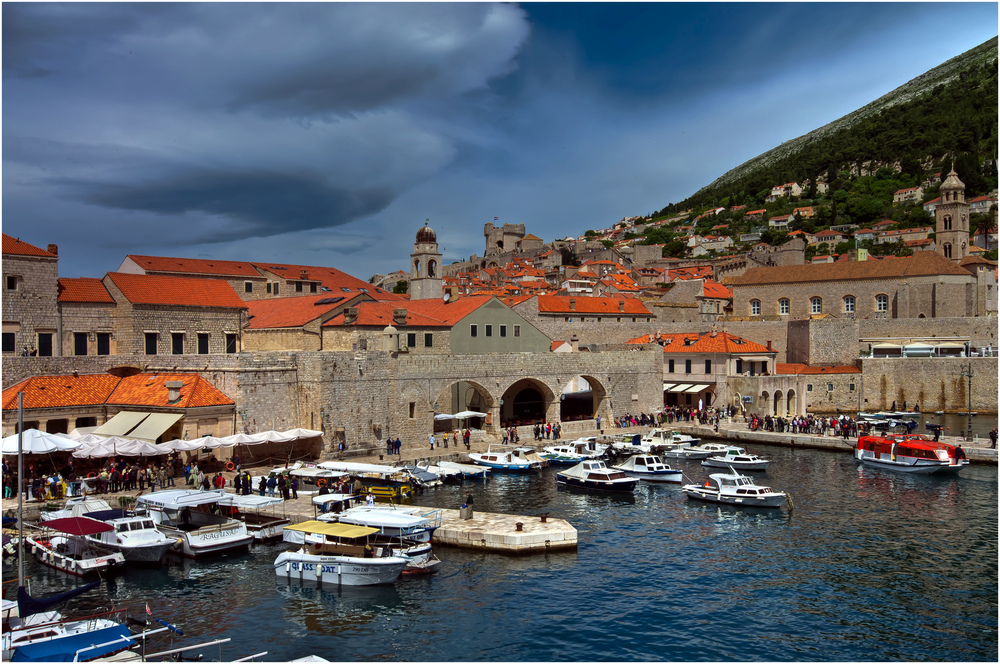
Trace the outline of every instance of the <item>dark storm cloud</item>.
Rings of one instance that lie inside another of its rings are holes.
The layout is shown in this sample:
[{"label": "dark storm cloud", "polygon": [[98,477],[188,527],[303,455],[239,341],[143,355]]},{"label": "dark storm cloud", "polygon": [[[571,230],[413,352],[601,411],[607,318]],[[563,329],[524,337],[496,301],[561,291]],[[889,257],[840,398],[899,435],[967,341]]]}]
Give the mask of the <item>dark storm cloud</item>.
[{"label": "dark storm cloud", "polygon": [[71,190],[77,190],[87,203],[108,208],[168,215],[180,215],[194,212],[223,216],[230,220],[222,229],[186,229],[190,242],[217,242],[338,226],[382,210],[392,198],[391,192],[378,189],[346,189],[324,181],[320,177],[284,172],[224,172],[200,171],[160,177],[150,182],[127,185],[111,184],[82,184],[67,181],[61,184]]}]

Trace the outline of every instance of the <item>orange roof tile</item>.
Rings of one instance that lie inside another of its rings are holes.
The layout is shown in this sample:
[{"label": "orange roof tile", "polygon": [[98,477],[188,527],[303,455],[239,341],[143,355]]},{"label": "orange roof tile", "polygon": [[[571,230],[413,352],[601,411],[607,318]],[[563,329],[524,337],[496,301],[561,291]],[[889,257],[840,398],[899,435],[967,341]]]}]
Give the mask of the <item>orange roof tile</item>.
[{"label": "orange roof tile", "polygon": [[254,278],[262,278],[261,274],[254,268],[252,263],[244,261],[235,261],[148,256],[134,255],[130,254],[126,257],[149,272],[166,272],[170,273],[208,275],[225,277]]},{"label": "orange roof tile", "polygon": [[[122,379],[107,401],[108,405],[119,405],[159,407],[189,408],[224,405],[231,405],[236,403],[199,374],[183,373],[173,373],[153,374],[143,373],[127,377]],[[173,404],[168,401],[168,391],[164,383],[168,381],[182,381],[183,385],[180,390],[180,400]]]},{"label": "orange roof tile", "polygon": [[119,289],[130,303],[139,304],[231,308],[245,308],[246,304],[239,297],[228,283],[222,280],[154,275],[144,275],[110,272],[106,277]]},{"label": "orange roof tile", "polygon": [[732,292],[725,286],[706,278],[703,288],[703,293],[704,297],[720,299],[727,299],[732,297]]},{"label": "orange roof tile", "polygon": [[58,301],[63,302],[94,303],[107,303],[114,304],[115,301],[108,292],[101,279],[93,278],[59,278],[58,283]]},{"label": "orange roof tile", "polygon": [[42,257],[57,258],[58,256],[46,250],[36,247],[4,233],[2,236],[2,254],[7,255],[37,256]]},{"label": "orange roof tile", "polygon": [[702,332],[698,333],[681,333],[673,334],[645,335],[628,341],[629,344],[662,343],[664,353],[721,353],[736,354],[759,353],[776,353],[762,345],[725,332]]},{"label": "orange roof tile", "polygon": [[[580,296],[576,298],[553,294],[538,295],[538,309],[540,313],[577,314],[635,315],[652,316],[652,314],[640,301],[632,298],[594,297]],[[570,299],[575,300],[575,308],[570,309]],[[624,302],[624,311],[619,309],[619,302]]]},{"label": "orange roof tile", "polygon": [[24,409],[56,408],[74,406],[96,405],[105,403],[121,379],[110,374],[86,374],[88,375],[38,376],[27,379],[3,391],[3,410],[16,410],[18,406],[17,393],[24,391]]},{"label": "orange roof tile", "polygon": [[368,298],[363,293],[352,293],[333,296],[328,293],[317,295],[280,298],[249,301],[245,303],[248,309],[248,319],[247,329],[267,329],[300,327],[323,316],[334,309],[359,298]]},{"label": "orange roof tile", "polygon": [[[401,302],[362,302],[357,305],[358,313],[357,318],[350,326],[370,326],[385,327],[389,325],[400,327],[394,320],[393,309],[407,309],[405,327],[451,327],[493,298],[495,296],[476,294],[445,302],[439,299],[413,300]],[[324,326],[344,326],[344,314],[340,313],[324,323]]]}]

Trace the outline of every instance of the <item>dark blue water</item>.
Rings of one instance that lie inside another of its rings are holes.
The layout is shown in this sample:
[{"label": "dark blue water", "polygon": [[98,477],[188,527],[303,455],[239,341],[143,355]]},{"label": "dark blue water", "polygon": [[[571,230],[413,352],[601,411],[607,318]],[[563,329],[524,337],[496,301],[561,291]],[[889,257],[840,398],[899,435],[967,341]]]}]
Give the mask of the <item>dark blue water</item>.
[{"label": "dark blue water", "polygon": [[[81,610],[114,601],[139,613],[147,601],[155,615],[180,624],[188,636],[177,645],[229,637],[220,657],[230,659],[265,651],[272,662],[313,654],[335,661],[874,661],[997,661],[998,652],[998,484],[996,467],[972,466],[953,479],[907,476],[860,468],[843,453],[758,447],[753,450],[775,460],[767,472],[755,475],[792,494],[795,511],[737,510],[687,502],[676,485],[640,487],[632,500],[556,488],[552,474],[501,477],[473,487],[476,509],[533,515],[546,511],[579,527],[578,551],[514,557],[439,547],[442,570],[432,577],[403,579],[388,587],[323,590],[286,585],[275,580],[271,563],[283,545],[261,546],[246,555],[209,562],[176,562],[160,571],[129,570],[103,590],[72,607]],[[418,498],[415,504],[457,507],[469,485],[436,489]],[[31,564],[36,591],[68,587],[76,582]],[[679,462],[693,481],[703,481],[708,473],[696,462]],[[219,648],[209,648],[205,658],[220,659]]]}]

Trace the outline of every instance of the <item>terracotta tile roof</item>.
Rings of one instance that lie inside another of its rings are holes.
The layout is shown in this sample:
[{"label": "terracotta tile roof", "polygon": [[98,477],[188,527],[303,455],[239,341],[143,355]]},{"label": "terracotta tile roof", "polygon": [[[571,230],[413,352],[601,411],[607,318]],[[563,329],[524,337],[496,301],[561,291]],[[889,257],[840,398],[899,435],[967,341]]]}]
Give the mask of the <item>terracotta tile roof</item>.
[{"label": "terracotta tile roof", "polygon": [[284,278],[290,281],[301,281],[300,275],[303,271],[307,273],[306,279],[310,281],[318,281],[321,287],[328,288],[331,296],[345,294],[344,288],[354,291],[366,290],[374,299],[379,300],[394,301],[404,299],[397,295],[376,287],[372,284],[355,277],[335,268],[272,263],[254,262],[256,268]]},{"label": "terracotta tile roof", "polygon": [[863,372],[855,366],[851,365],[836,365],[810,366],[806,364],[788,363],[775,363],[775,374],[808,375],[831,374],[859,374]]},{"label": "terracotta tile roof", "polygon": [[58,256],[46,250],[36,247],[4,233],[2,236],[2,254],[7,255],[38,256],[52,258],[57,258]]},{"label": "terracotta tile roof", "polygon": [[3,410],[16,410],[18,406],[17,393],[24,391],[24,409],[56,408],[74,406],[98,405],[105,403],[121,379],[110,374],[86,374],[88,375],[38,376],[27,379],[3,391]]},{"label": "terracotta tile roof", "polygon": [[706,279],[703,288],[703,295],[708,298],[723,299],[728,299],[732,297],[732,292],[722,284]]},{"label": "terracotta tile roof", "polygon": [[[17,392],[25,392],[24,407],[30,409],[102,405],[191,408],[218,405],[231,405],[236,403],[198,374],[183,373],[167,374],[152,374],[140,373],[123,379],[110,374],[101,374],[53,376],[39,376],[28,379],[3,391],[3,410],[17,410]],[[168,391],[164,384],[167,381],[181,381],[185,384],[180,391],[181,397],[178,403],[168,403]]]},{"label": "terracotta tile roof", "polygon": [[126,257],[148,272],[207,275],[236,278],[261,278],[262,276],[254,267],[252,263],[244,261],[232,261],[208,259],[196,259],[134,255],[130,254]]},{"label": "terracotta tile roof", "polygon": [[[399,302],[362,302],[357,305],[358,312],[357,319],[348,325],[353,326],[384,327],[391,325],[397,327],[452,327],[468,315],[492,299],[494,295],[482,295],[478,294],[458,298],[447,303],[440,299],[414,300]],[[407,309],[405,326],[394,322],[393,309]],[[324,326],[344,326],[344,313],[339,313],[324,324]]]},{"label": "terracotta tile roof", "polygon": [[556,341],[552,341],[550,345],[550,351],[554,351],[558,348],[564,345],[569,344],[569,342],[562,340],[558,340]]},{"label": "terracotta tile roof", "polygon": [[649,334],[627,341],[631,344],[646,344],[663,342],[663,349],[665,353],[723,353],[727,354],[770,353],[776,352],[758,343],[724,332],[699,332],[701,333]]},{"label": "terracotta tile roof", "polygon": [[[553,294],[538,295],[538,309],[540,313],[573,314],[592,314],[641,316],[652,316],[652,314],[640,301],[632,298],[592,297],[585,296],[571,297]],[[570,299],[575,300],[575,309],[570,308]],[[619,302],[624,302],[624,311],[619,309]]]},{"label": "terracotta tile roof", "polygon": [[750,268],[734,283],[734,287],[784,283],[808,283],[870,279],[898,279],[920,276],[953,275],[966,275],[967,272],[950,260],[935,252],[921,251],[909,257],[886,260],[850,261],[841,263],[821,264],[810,264],[787,266]]},{"label": "terracotta tile roof", "polygon": [[[141,373],[122,379],[107,401],[108,405],[120,405],[158,407],[191,408],[234,404],[235,402],[199,374],[183,373],[167,373],[155,374]],[[168,381],[182,381],[183,385],[180,390],[180,400],[173,404],[168,401],[168,391],[164,383]]]},{"label": "terracotta tile roof", "polygon": [[106,276],[123,294],[130,303],[140,304],[227,308],[245,308],[246,304],[239,297],[228,283],[223,280],[155,275],[144,275],[110,272]]},{"label": "terracotta tile roof", "polygon": [[101,279],[93,278],[59,278],[58,283],[58,301],[63,302],[94,303],[107,303],[114,304],[115,301],[108,292]]},{"label": "terracotta tile roof", "polygon": [[301,327],[325,315],[338,307],[344,306],[360,298],[369,298],[365,294],[355,293],[336,295],[325,293],[316,295],[258,300],[246,302],[249,319],[246,329],[265,329]]}]

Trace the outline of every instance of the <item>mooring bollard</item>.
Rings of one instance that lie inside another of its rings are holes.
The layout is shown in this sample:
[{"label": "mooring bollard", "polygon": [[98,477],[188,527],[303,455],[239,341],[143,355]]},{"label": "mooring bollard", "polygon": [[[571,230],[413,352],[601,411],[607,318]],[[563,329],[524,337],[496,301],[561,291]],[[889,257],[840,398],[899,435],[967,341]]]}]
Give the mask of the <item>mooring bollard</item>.
[{"label": "mooring bollard", "polygon": [[523,529],[523,523],[521,522],[516,522],[515,525],[515,530],[520,533]]},{"label": "mooring bollard", "polygon": [[541,523],[546,523],[547,521],[547,519],[548,513],[544,513],[540,515],[540,519]]}]

